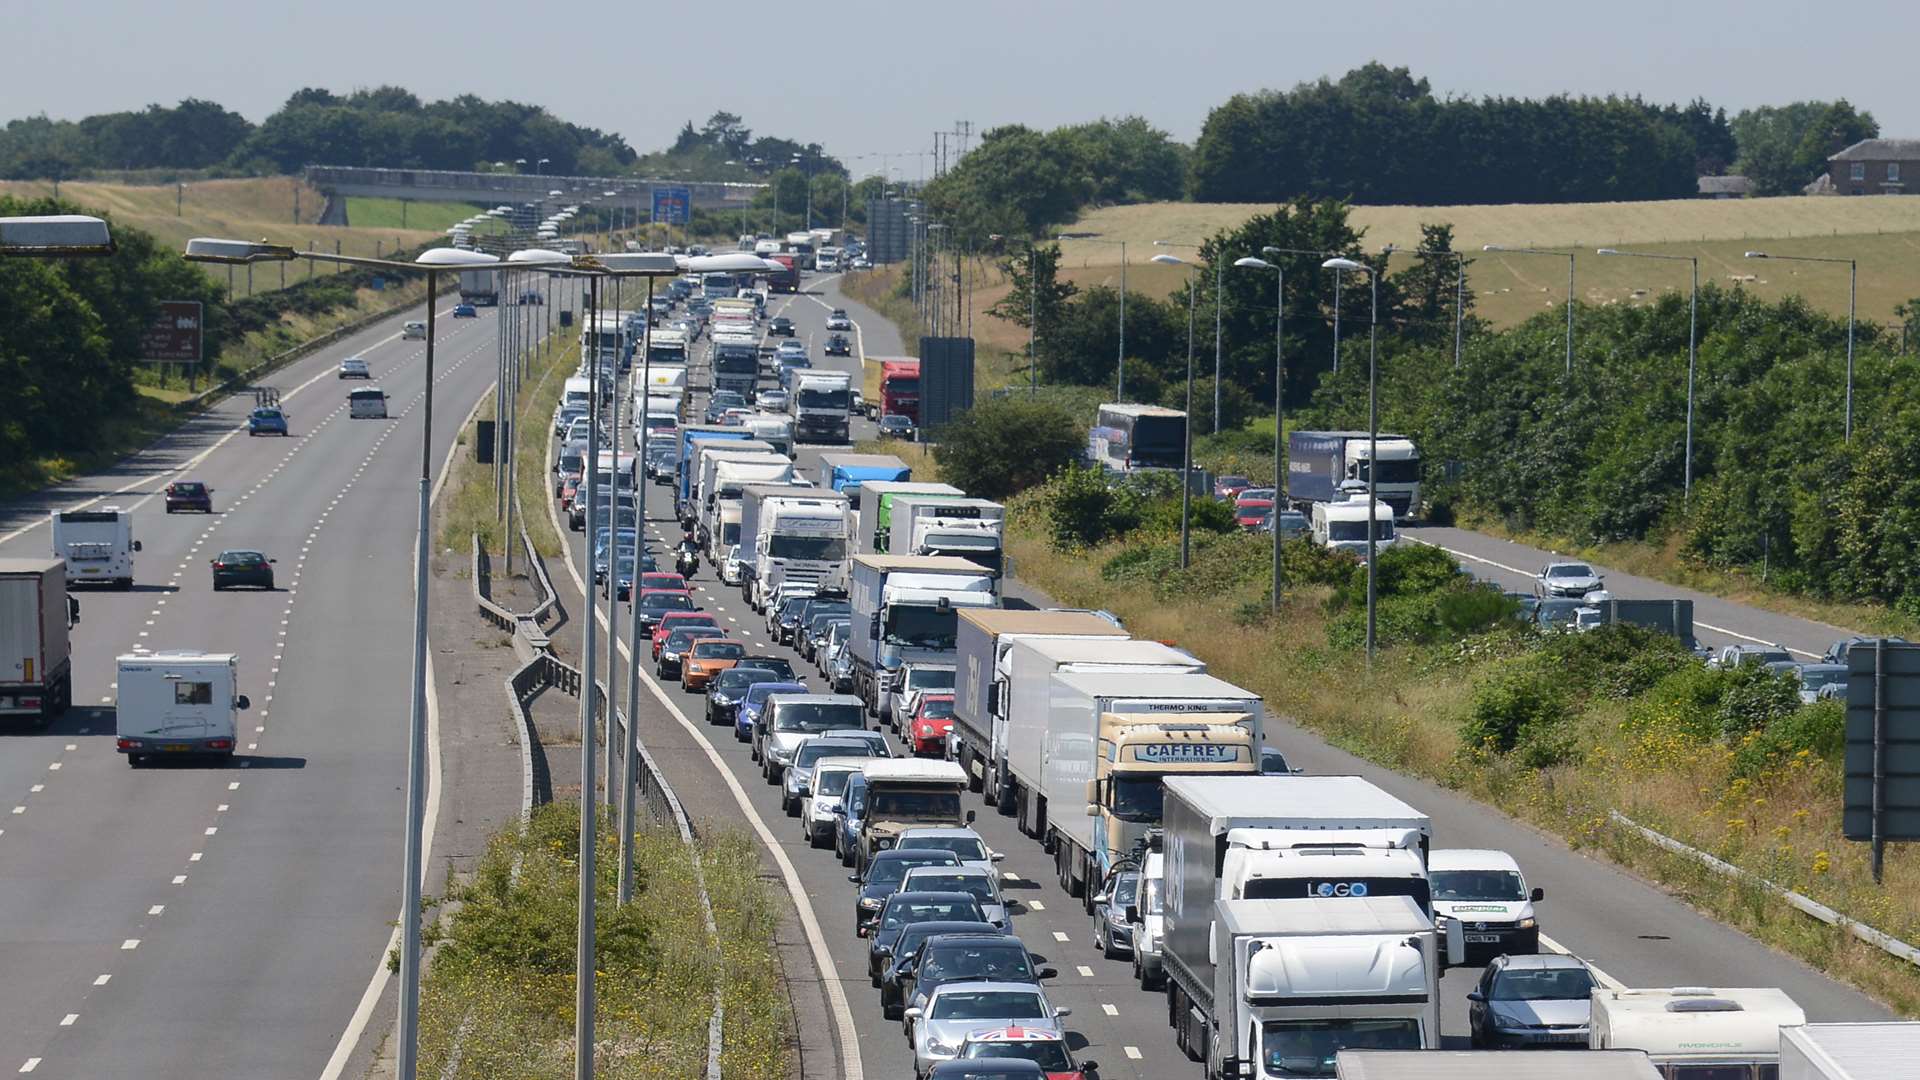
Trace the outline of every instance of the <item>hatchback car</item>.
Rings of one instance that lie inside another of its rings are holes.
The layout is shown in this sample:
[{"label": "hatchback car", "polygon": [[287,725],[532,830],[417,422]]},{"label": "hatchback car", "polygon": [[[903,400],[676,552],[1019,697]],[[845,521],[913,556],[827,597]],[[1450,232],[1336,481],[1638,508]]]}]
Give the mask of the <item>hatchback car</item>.
[{"label": "hatchback car", "polygon": [[844,334],[833,334],[826,342],[824,351],[827,356],[850,356],[852,352],[851,343]]},{"label": "hatchback car", "polygon": [[771,412],[783,412],[787,409],[789,402],[789,394],[787,390],[776,388],[769,388],[758,392],[756,403],[760,410]]},{"label": "hatchback car", "polygon": [[289,435],[288,416],[278,407],[261,407],[253,410],[248,419],[248,436],[263,435],[274,435],[285,436]]},{"label": "hatchback car", "polygon": [[924,1075],[938,1063],[956,1056],[959,1045],[973,1032],[1048,1023],[1070,1015],[1070,1010],[1053,1008],[1039,984],[964,982],[946,984],[933,991],[923,1006],[907,1008],[905,1016],[911,1030],[909,1041],[913,1048],[916,1075]]},{"label": "hatchback car", "polygon": [[164,501],[166,513],[193,511],[208,513],[212,512],[211,500],[212,490],[202,483],[191,481],[180,481],[169,484],[165,490]]},{"label": "hatchback car", "polygon": [[1547,564],[1537,576],[1534,590],[1536,595],[1543,598],[1573,597],[1578,598],[1604,587],[1604,578],[1593,567],[1583,562],[1564,561]]},{"label": "hatchback car", "polygon": [[869,940],[867,967],[871,985],[879,989],[882,971],[891,961],[895,944],[905,926],[918,922],[984,922],[978,901],[970,894],[962,892],[913,891],[903,880],[902,887],[888,898],[873,926],[859,932]]},{"label": "hatchback car", "polygon": [[910,870],[902,884],[902,891],[963,892],[972,895],[981,907],[986,921],[998,930],[1006,931],[1011,927],[1008,903],[1000,888],[997,873],[974,866],[963,865],[955,867],[923,867]]},{"label": "hatchback car", "polygon": [[1010,1027],[968,1034],[958,1049],[956,1060],[1030,1061],[1040,1066],[1049,1080],[1080,1080],[1098,1069],[1094,1060],[1079,1060],[1074,1057],[1062,1032],[1048,1027]]},{"label": "hatchback car", "polygon": [[[753,732],[761,713],[770,697],[778,693],[797,694],[809,693],[809,689],[802,681],[788,679],[780,681],[757,683],[750,687],[736,707],[735,716],[735,736],[737,741],[753,743]],[[758,743],[752,746],[751,756],[756,762],[759,758]]]},{"label": "hatchback car", "polygon": [[1476,1048],[1531,1047],[1587,1047],[1591,1020],[1591,993],[1597,983],[1589,967],[1578,958],[1556,953],[1497,957],[1489,963],[1475,989],[1467,995],[1471,1045]]},{"label": "hatchback car", "polygon": [[[954,982],[999,982],[1029,984],[1055,978],[1058,972],[1052,967],[1036,967],[1033,958],[1019,938],[998,932],[986,933],[976,931],[930,936],[923,941],[909,968],[901,973],[899,989],[903,1006],[923,1006],[928,996],[942,984]],[[888,1019],[901,1019],[896,1013]]]},{"label": "hatchback car", "polygon": [[210,560],[213,590],[218,591],[234,586],[252,586],[268,590],[274,589],[273,560],[258,551],[244,550],[229,550],[220,553]]},{"label": "hatchback car", "polygon": [[777,673],[761,668],[736,665],[731,669],[721,672],[712,680],[707,692],[705,706],[705,720],[710,725],[731,724],[735,719],[738,707],[750,688],[757,683],[778,681],[781,677]]},{"label": "hatchback car", "polygon": [[713,638],[719,631],[710,626],[689,626],[671,631],[663,642],[656,661],[656,678],[678,681],[681,677],[685,655],[695,641]]},{"label": "hatchback car", "polygon": [[639,595],[637,616],[641,633],[649,633],[661,616],[671,611],[692,611],[696,609],[696,605],[690,593],[677,590],[645,590]]},{"label": "hatchback car", "polygon": [[769,335],[791,337],[796,334],[796,327],[793,321],[785,316],[777,316],[770,321],[768,331]]},{"label": "hatchback car", "polygon": [[[880,994],[883,1018],[900,1021],[904,1009],[903,988],[917,962],[922,945],[929,938],[946,935],[969,935],[1000,936],[1001,931],[987,923],[960,921],[930,921],[913,923],[903,928],[892,949],[892,956],[881,973]],[[1033,981],[1030,974],[1022,981]]]},{"label": "hatchback car", "polygon": [[732,668],[746,653],[745,646],[740,642],[722,637],[711,637],[693,641],[683,661],[681,683],[683,691],[690,693],[704,692],[708,684],[721,672]]},{"label": "hatchback car", "polygon": [[918,696],[917,704],[904,734],[915,757],[944,758],[954,719],[955,696],[951,694],[938,694],[924,693]]},{"label": "hatchback car", "polygon": [[855,901],[855,927],[857,935],[863,937],[876,922],[889,897],[898,891],[907,872],[914,867],[934,865],[958,866],[958,860],[951,852],[935,850],[911,851],[888,850],[878,853],[866,866],[863,873],[849,875],[849,881],[859,886]]},{"label": "hatchback car", "polygon": [[703,626],[718,630],[718,617],[709,612],[694,610],[664,612],[655,621],[650,632],[652,657],[657,661],[666,638],[675,630]]},{"label": "hatchback car", "polygon": [[467,303],[458,303],[452,309],[452,317],[459,318],[472,318],[477,317],[477,310],[474,305]]},{"label": "hatchback car", "polygon": [[973,829],[964,827],[940,826],[915,826],[900,832],[896,845],[896,850],[943,850],[953,853],[960,864],[973,866],[991,872],[994,864],[1004,859],[1004,854],[991,851]]},{"label": "hatchback car", "polygon": [[852,329],[852,323],[845,309],[836,308],[831,311],[825,323],[827,329],[831,331],[847,331]]},{"label": "hatchback car", "polygon": [[427,336],[427,327],[425,321],[409,321],[404,324],[402,336],[403,340],[424,340]]},{"label": "hatchback car", "polygon": [[1138,904],[1140,875],[1136,869],[1122,869],[1109,874],[1106,884],[1093,898],[1093,944],[1108,960],[1130,956],[1132,951],[1132,930],[1125,916],[1126,908]]},{"label": "hatchback car", "polygon": [[359,357],[350,357],[341,361],[336,376],[341,379],[353,378],[370,379],[370,369],[366,361]]},{"label": "hatchback car", "polygon": [[881,417],[878,426],[878,436],[884,438],[898,438],[912,440],[915,436],[915,425],[911,419],[901,414],[888,414]]}]

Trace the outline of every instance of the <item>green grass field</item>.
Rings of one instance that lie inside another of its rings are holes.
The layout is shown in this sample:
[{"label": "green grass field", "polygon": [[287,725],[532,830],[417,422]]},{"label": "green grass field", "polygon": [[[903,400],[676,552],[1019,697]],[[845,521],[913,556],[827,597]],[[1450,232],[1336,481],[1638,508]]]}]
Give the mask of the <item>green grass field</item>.
[{"label": "green grass field", "polygon": [[381,198],[349,197],[347,201],[347,219],[354,229],[402,229],[441,232],[486,208],[466,203],[417,201]]},{"label": "green grass field", "polygon": [[[1678,263],[1595,256],[1600,246],[1700,258],[1701,280],[1739,286],[1772,300],[1797,292],[1818,308],[1844,314],[1849,287],[1846,267],[1744,259],[1745,250],[1854,259],[1860,263],[1858,310],[1863,319],[1893,322],[1893,305],[1920,295],[1920,284],[1903,272],[1920,252],[1920,200],[1897,197],[1797,197],[1793,198],[1542,205],[1353,207],[1350,221],[1364,232],[1366,248],[1414,247],[1423,223],[1452,223],[1457,249],[1474,254],[1469,276],[1478,312],[1502,327],[1565,303],[1565,263],[1549,257],[1479,252],[1487,244],[1575,250],[1576,293],[1585,303],[1644,303],[1665,290],[1686,290],[1688,268]],[[1127,242],[1129,288],[1158,295],[1172,294],[1185,279],[1180,268],[1152,266],[1153,240],[1197,241],[1267,211],[1270,205],[1161,203],[1103,208],[1089,213],[1069,229]],[[1083,285],[1118,282],[1119,248],[1110,244],[1064,241],[1063,274]]]}]

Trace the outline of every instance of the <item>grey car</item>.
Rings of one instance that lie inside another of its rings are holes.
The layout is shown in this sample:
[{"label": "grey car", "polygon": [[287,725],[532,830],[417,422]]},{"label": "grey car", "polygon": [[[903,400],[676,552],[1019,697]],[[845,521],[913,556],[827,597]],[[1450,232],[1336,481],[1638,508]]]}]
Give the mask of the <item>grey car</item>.
[{"label": "grey car", "polygon": [[1136,870],[1121,870],[1110,875],[1107,884],[1093,899],[1093,943],[1105,958],[1114,959],[1130,956],[1132,952],[1132,930],[1125,916],[1126,909],[1138,902],[1140,875]]},{"label": "grey car", "polygon": [[1547,564],[1536,577],[1535,594],[1543,598],[1554,597],[1584,597],[1589,593],[1604,588],[1604,577],[1596,570],[1585,562],[1562,561]]},{"label": "grey car", "polygon": [[1596,984],[1592,971],[1578,958],[1555,953],[1503,955],[1490,962],[1474,991],[1468,994],[1471,1041],[1474,1048],[1553,1047],[1586,1048],[1591,1017],[1590,995]]},{"label": "grey car", "polygon": [[903,891],[959,892],[970,893],[981,907],[986,922],[1003,931],[1011,930],[1007,900],[1000,889],[997,874],[972,866],[954,867],[920,867],[909,870],[901,886]]},{"label": "grey car", "polygon": [[1003,1028],[1043,1025],[1070,1015],[1070,1010],[1053,1008],[1040,985],[997,982],[961,982],[944,984],[933,991],[923,1006],[909,1007],[904,1013],[911,1032],[908,1040],[913,1049],[915,1076],[922,1077],[941,1061],[952,1059],[966,1036],[974,1032]]},{"label": "grey car", "polygon": [[1766,664],[1770,671],[1791,673],[1799,683],[1799,696],[1803,703],[1813,703],[1824,696],[1845,699],[1849,677],[1849,669],[1845,664],[1829,663],[1800,663],[1776,661]]}]

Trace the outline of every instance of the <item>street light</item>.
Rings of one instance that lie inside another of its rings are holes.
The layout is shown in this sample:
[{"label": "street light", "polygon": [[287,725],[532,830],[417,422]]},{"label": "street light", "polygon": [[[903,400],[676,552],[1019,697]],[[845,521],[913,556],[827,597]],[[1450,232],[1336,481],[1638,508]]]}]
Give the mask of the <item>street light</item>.
[{"label": "street light", "polygon": [[1119,246],[1122,258],[1120,284],[1119,315],[1119,339],[1116,363],[1116,403],[1124,403],[1124,368],[1127,290],[1127,248],[1125,240],[1113,240],[1087,234],[1071,234],[1064,233],[1056,235],[1056,240],[1078,240]]},{"label": "street light", "polygon": [[1282,555],[1282,498],[1286,475],[1283,451],[1284,415],[1284,380],[1283,333],[1284,307],[1284,266],[1251,256],[1235,260],[1235,268],[1275,271],[1276,277],[1275,357],[1276,371],[1275,403],[1276,409],[1276,429],[1274,443],[1274,462],[1275,490],[1271,520],[1273,526],[1272,571],[1273,577],[1271,605],[1276,614],[1281,607],[1283,570]]},{"label": "street light", "polygon": [[1850,443],[1853,414],[1855,319],[1857,292],[1857,261],[1853,259],[1796,255],[1775,255],[1759,251],[1747,251],[1744,256],[1748,258],[1829,263],[1843,263],[1848,266],[1850,276],[1845,399],[1845,413],[1843,441]]},{"label": "street light", "polygon": [[113,255],[117,248],[106,222],[100,218],[82,215],[50,215],[44,216],[0,217],[0,257],[54,258],[59,257],[100,257]]},{"label": "street light", "polygon": [[427,250],[410,263],[315,252],[299,252],[289,246],[210,238],[189,239],[183,256],[187,261],[234,265],[305,258],[310,260],[373,267],[395,272],[424,271],[428,280],[421,465],[418,483],[414,561],[414,616],[412,688],[409,719],[407,799],[402,912],[403,941],[400,958],[401,992],[397,1075],[400,1080],[414,1080],[417,1071],[423,815],[426,783],[426,654],[430,496],[431,484],[435,299],[439,274],[499,265],[498,257],[466,249],[436,248]]},{"label": "street light", "polygon": [[519,170],[523,172],[524,171],[524,167],[528,162],[524,157],[514,159],[514,163]]},{"label": "street light", "polygon": [[551,159],[546,157],[542,157],[537,160],[536,167],[536,175],[543,175],[544,165],[550,163]]},{"label": "street light", "polygon": [[1575,253],[1542,249],[1506,246],[1489,244],[1483,246],[1483,251],[1493,253],[1526,254],[1565,257],[1569,262],[1567,296],[1566,363],[1566,374],[1570,377],[1573,358],[1575,303]]},{"label": "street light", "polygon": [[1193,264],[1171,254],[1161,253],[1152,256],[1152,261],[1161,265],[1187,266],[1187,287],[1189,295],[1189,318],[1187,348],[1186,381],[1181,504],[1181,545],[1180,564],[1183,569],[1189,566],[1190,558],[1190,511],[1192,455],[1193,350],[1195,298]]},{"label": "street light", "polygon": [[1683,503],[1690,501],[1697,345],[1698,258],[1694,256],[1622,251],[1610,248],[1599,248],[1595,253],[1600,256],[1632,257],[1670,261],[1686,261],[1691,266],[1691,285],[1689,303],[1689,335],[1685,445],[1683,464]]},{"label": "street light", "polygon": [[[1213,395],[1213,433],[1217,435],[1221,429],[1222,328],[1223,284],[1222,277],[1224,262],[1216,256],[1213,261],[1216,272],[1215,305],[1216,324],[1215,329],[1215,365]],[[1153,245],[1163,247],[1178,247],[1198,251],[1203,250],[1201,245],[1186,243],[1178,243],[1166,240],[1155,240]]]},{"label": "street light", "polygon": [[1325,260],[1321,267],[1339,272],[1366,272],[1369,277],[1372,297],[1369,350],[1369,447],[1367,467],[1367,488],[1366,643],[1367,666],[1370,673],[1376,653],[1376,580],[1378,436],[1377,379],[1378,271],[1372,266],[1343,256]]}]

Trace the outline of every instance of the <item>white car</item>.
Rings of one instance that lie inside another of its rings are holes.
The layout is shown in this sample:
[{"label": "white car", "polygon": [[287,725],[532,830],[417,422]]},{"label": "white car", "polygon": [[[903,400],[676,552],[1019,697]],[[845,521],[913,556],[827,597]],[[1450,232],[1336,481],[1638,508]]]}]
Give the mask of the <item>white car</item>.
[{"label": "white car", "polygon": [[1583,562],[1564,561],[1547,564],[1536,577],[1534,589],[1536,596],[1543,598],[1580,598],[1603,588],[1604,578],[1597,570]]},{"label": "white car", "polygon": [[729,546],[722,558],[719,569],[719,576],[724,584],[737,586],[741,583],[742,575],[742,562],[740,558],[740,545],[736,543]]},{"label": "white car", "polygon": [[371,379],[370,370],[366,361],[359,357],[350,357],[341,361],[338,370],[338,378],[345,379],[350,378]]},{"label": "white car", "polygon": [[427,336],[427,327],[425,321],[409,321],[404,324],[402,336],[403,340],[425,340]]},{"label": "white car", "polygon": [[956,667],[950,664],[928,664],[912,663],[907,665],[901,684],[888,695],[888,719],[895,731],[904,734],[918,704],[920,693],[953,692],[956,682]]},{"label": "white car", "polygon": [[865,756],[832,756],[815,761],[807,788],[808,792],[801,800],[799,816],[804,837],[811,847],[831,847],[849,780],[872,758]]},{"label": "white car", "polygon": [[900,833],[895,846],[898,850],[917,849],[934,849],[952,851],[963,866],[970,866],[993,874],[993,865],[1003,860],[1005,854],[992,851],[973,829],[965,827],[920,826],[907,828]]},{"label": "white car", "polygon": [[922,1006],[907,1008],[905,1015],[914,1056],[915,1077],[924,1077],[936,1064],[953,1058],[970,1034],[1000,1029],[1045,1024],[1070,1015],[1070,1010],[1053,1008],[1038,983],[973,982],[948,983],[937,987]]},{"label": "white car", "polygon": [[852,321],[844,311],[836,310],[827,318],[825,328],[830,331],[849,331],[853,329]]}]

